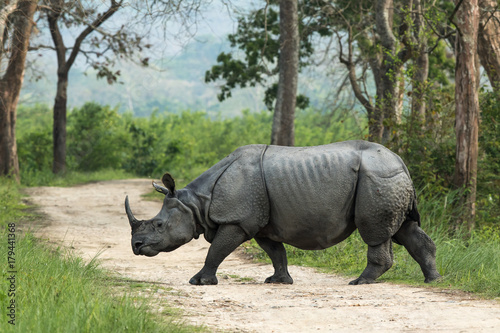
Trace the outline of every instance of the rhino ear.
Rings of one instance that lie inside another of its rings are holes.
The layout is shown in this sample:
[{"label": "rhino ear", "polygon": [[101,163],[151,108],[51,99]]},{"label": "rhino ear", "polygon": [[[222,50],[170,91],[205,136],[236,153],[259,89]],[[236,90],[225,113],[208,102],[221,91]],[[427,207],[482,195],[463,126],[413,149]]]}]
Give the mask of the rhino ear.
[{"label": "rhino ear", "polygon": [[162,182],[172,195],[176,194],[175,193],[175,182],[173,178],[169,173],[165,173],[162,178]]},{"label": "rhino ear", "polygon": [[169,190],[166,188],[162,186],[157,184],[153,181],[152,184],[156,191],[157,191],[165,195],[169,194]]}]

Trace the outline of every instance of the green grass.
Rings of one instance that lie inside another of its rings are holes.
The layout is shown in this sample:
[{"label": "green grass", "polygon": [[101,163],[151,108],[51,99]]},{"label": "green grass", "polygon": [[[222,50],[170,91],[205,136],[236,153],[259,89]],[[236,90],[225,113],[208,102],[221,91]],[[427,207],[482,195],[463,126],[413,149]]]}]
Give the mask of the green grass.
[{"label": "green grass", "polygon": [[24,186],[32,187],[33,186],[69,186],[99,181],[133,178],[134,176],[122,170],[105,169],[100,171],[88,172],[69,171],[61,175],[55,175],[50,170],[29,172],[30,171],[21,172],[21,181]]},{"label": "green grass", "polygon": [[[125,288],[124,282],[112,277],[109,272],[99,268],[96,260],[86,263],[80,258],[60,248],[54,249],[36,238],[26,230],[27,221],[36,218],[27,211],[25,206],[19,203],[21,199],[20,188],[17,184],[0,178],[0,239],[4,253],[1,264],[2,278],[0,282],[0,305],[3,310],[0,322],[0,332],[16,331],[21,332],[185,332],[202,331],[199,327],[188,326],[177,323],[180,317],[177,310],[162,306],[162,311],[155,313],[158,304],[151,304],[150,299],[144,297],[143,289],[131,285]],[[14,253],[9,256],[16,258],[11,268],[8,264],[8,227],[15,223],[15,236]],[[14,298],[16,307],[15,326],[8,324],[7,307]],[[8,279],[11,275],[15,275],[15,296],[8,293],[13,290]]]},{"label": "green grass", "polygon": [[[453,207],[449,204],[453,199],[453,193],[446,196],[420,199],[419,208],[422,218],[422,228],[429,234],[436,244],[437,248],[437,264],[438,270],[444,277],[443,281],[431,285],[477,293],[479,295],[490,298],[500,298],[500,225],[480,226],[470,234],[454,230],[450,231],[454,216]],[[326,272],[331,272],[355,278],[360,275],[366,265],[366,258],[367,246],[362,240],[359,234],[356,230],[348,239],[328,249],[319,251],[305,251],[286,245],[289,264],[315,267]],[[391,269],[379,278],[379,281],[386,281],[416,285],[423,285],[424,278],[419,266],[402,246],[393,243],[394,257],[394,263]],[[246,250],[259,260],[270,261],[254,240],[246,245]]]}]

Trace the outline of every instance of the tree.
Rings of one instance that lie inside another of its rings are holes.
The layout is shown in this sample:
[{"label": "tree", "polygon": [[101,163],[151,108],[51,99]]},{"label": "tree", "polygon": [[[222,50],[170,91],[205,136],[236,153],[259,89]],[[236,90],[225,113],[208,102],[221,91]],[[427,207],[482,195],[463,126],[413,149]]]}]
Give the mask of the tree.
[{"label": "tree", "polygon": [[[350,1],[336,1],[332,6],[334,15],[341,18],[335,25],[339,43],[339,59],[347,68],[350,83],[355,96],[367,112],[369,127],[369,140],[386,144],[394,139],[395,128],[400,124],[402,115],[402,101],[404,89],[404,77],[403,72],[405,64],[418,52],[418,41],[421,36],[422,27],[420,1],[405,0],[395,3],[391,0],[361,1],[355,5]],[[373,97],[366,89],[366,72],[368,67],[372,74],[376,89],[376,93]],[[425,54],[424,45],[420,45],[420,50]],[[343,40],[343,32],[347,33],[347,40]],[[424,74],[420,80],[426,80],[425,72],[419,74]],[[362,69],[360,78],[358,69],[361,65]],[[347,47],[347,54],[343,51]]]},{"label": "tree", "polygon": [[478,53],[480,61],[488,76],[491,85],[497,92],[500,88],[500,40],[498,33],[500,30],[500,14],[498,10],[499,4],[494,0],[479,0],[480,16],[478,38]]},{"label": "tree", "polygon": [[[238,17],[238,25],[236,33],[228,36],[231,47],[241,50],[244,55],[240,56],[235,52],[227,53],[222,51],[217,58],[217,64],[207,71],[205,77],[205,82],[222,82],[218,99],[222,101],[232,96],[231,91],[237,87],[245,88],[260,85],[266,87],[264,102],[269,111],[274,109],[278,86],[275,82],[275,78],[280,72],[279,60],[282,49],[280,45],[280,13],[275,9],[280,1],[272,0],[267,2],[265,7],[251,12],[246,16]],[[299,39],[298,70],[310,64],[309,58],[314,52],[312,40],[313,35],[325,36],[332,34],[321,21],[308,19],[318,12],[317,3],[323,2],[316,0],[306,0],[297,2],[297,16]],[[305,108],[308,104],[308,98],[303,95],[298,94],[296,98],[296,108]]]},{"label": "tree", "polygon": [[461,191],[461,205],[465,210],[461,220],[468,225],[469,229],[474,227],[475,208],[477,181],[478,143],[479,118],[478,77],[477,56],[479,20],[479,11],[478,0],[455,0],[455,8],[456,18],[452,20],[457,30],[455,52],[456,52],[455,95],[456,112],[455,119],[456,145],[456,155],[454,183]]},{"label": "tree", "polygon": [[24,77],[25,63],[31,34],[33,25],[33,17],[37,7],[37,1],[29,0],[20,0],[16,1],[5,1],[0,4],[0,64],[1,68],[6,68],[0,80],[0,175],[5,175],[10,176],[19,181],[19,168],[17,152],[15,129],[16,119],[16,109]]},{"label": "tree", "polygon": [[271,144],[278,145],[293,146],[295,141],[294,138],[294,119],[295,112],[298,81],[299,57],[299,38],[298,19],[297,0],[280,0],[280,46],[279,69],[279,77],[276,100],[276,105],[274,113],[271,140]]},{"label": "tree", "polygon": [[[33,49],[44,48],[54,49],[57,56],[57,88],[54,106],[53,141],[54,148],[53,173],[63,173],[66,168],[66,129],[67,107],[67,95],[69,72],[79,55],[85,57],[90,66],[97,70],[97,78],[106,78],[110,84],[116,81],[121,72],[110,70],[115,62],[105,54],[110,53],[124,57],[131,57],[136,49],[140,50],[144,47],[143,38],[136,33],[128,31],[125,25],[114,31],[102,25],[123,7],[123,1],[110,0],[108,7],[101,12],[92,2],[88,3],[59,0],[46,0],[44,13],[54,46],[40,45],[34,46]],[[84,27],[77,35],[72,47],[66,47],[61,27],[62,26],[74,31],[78,27]],[[147,65],[148,58],[142,60],[143,65]]]},{"label": "tree", "polygon": [[421,0],[414,0],[413,2],[415,11],[413,15],[414,31],[414,39],[416,42],[414,56],[414,71],[412,79],[412,104],[411,115],[412,123],[416,125],[417,128],[422,129],[425,123],[426,113],[426,103],[425,98],[428,83],[429,69],[429,61],[427,29],[426,29],[424,21],[424,14]]}]

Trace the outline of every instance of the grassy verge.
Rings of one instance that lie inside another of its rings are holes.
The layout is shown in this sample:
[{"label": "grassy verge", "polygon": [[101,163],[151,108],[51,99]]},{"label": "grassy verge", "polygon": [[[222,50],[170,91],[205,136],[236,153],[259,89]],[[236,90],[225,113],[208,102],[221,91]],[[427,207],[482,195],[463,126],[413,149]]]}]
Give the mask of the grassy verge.
[{"label": "grassy verge", "polygon": [[[444,196],[427,199],[420,199],[419,208],[422,218],[422,228],[429,234],[436,244],[437,248],[437,264],[439,272],[444,276],[444,281],[432,285],[471,292],[490,298],[500,298],[500,227],[496,225],[478,228],[469,235],[458,232],[450,233],[448,226],[453,222],[453,211],[449,203],[452,198]],[[356,277],[363,271],[366,265],[366,257],[367,247],[357,231],[343,242],[325,250],[317,251],[305,251],[286,245],[289,264],[315,267],[326,272],[333,272],[344,275]],[[410,256],[404,247],[394,244],[394,266],[378,280],[417,285],[423,285],[424,278],[419,266]],[[247,250],[257,259],[270,262],[267,256],[254,241],[246,245]]]},{"label": "grassy verge", "polygon": [[21,173],[22,184],[25,186],[68,186],[92,182],[99,181],[133,178],[133,175],[129,174],[122,170],[114,170],[110,169],[108,170],[104,170],[92,172],[81,172],[69,171],[62,175],[55,175],[49,170],[32,172],[26,171]]},{"label": "grassy verge", "polygon": [[156,307],[150,300],[140,296],[138,292],[125,288],[122,282],[110,276],[109,273],[99,268],[96,262],[85,263],[79,258],[61,249],[54,249],[41,242],[26,231],[26,223],[33,218],[21,203],[20,186],[0,178],[0,239],[4,253],[1,266],[2,276],[0,283],[0,301],[1,309],[0,332],[16,331],[21,332],[187,332],[200,331],[200,328],[178,324],[179,317],[176,311],[165,307],[158,314],[150,311]]}]

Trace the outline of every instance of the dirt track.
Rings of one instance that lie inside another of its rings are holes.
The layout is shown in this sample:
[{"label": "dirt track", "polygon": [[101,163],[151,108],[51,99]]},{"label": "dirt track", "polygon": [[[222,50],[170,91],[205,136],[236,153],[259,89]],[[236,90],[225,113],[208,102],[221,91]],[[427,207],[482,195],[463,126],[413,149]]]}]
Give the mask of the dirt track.
[{"label": "dirt track", "polygon": [[416,288],[385,283],[357,286],[347,286],[349,280],[333,275],[317,273],[312,269],[293,266],[289,269],[294,281],[294,285],[271,285],[262,283],[273,272],[272,265],[253,263],[237,253],[233,254],[224,261],[219,270],[219,286],[190,286],[187,281],[202,267],[209,244],[202,240],[193,241],[171,253],[164,253],[152,258],[133,255],[130,245],[130,231],[123,207],[124,197],[128,194],[135,216],[141,219],[151,218],[160,210],[161,203],[141,200],[140,195],[148,191],[151,185],[149,180],[122,180],[96,183],[68,188],[45,187],[30,189],[31,200],[47,218],[47,222],[37,226],[37,235],[56,243],[74,247],[84,259],[89,260],[98,254],[104,267],[130,279],[158,282],[164,287],[150,292],[148,296],[167,304],[183,309],[186,322],[206,325],[215,331],[262,332],[390,332],[500,332],[500,302],[477,300],[463,294],[435,289]]}]

